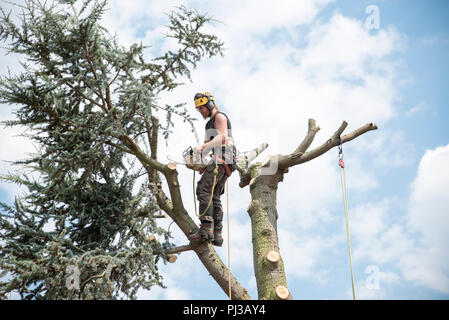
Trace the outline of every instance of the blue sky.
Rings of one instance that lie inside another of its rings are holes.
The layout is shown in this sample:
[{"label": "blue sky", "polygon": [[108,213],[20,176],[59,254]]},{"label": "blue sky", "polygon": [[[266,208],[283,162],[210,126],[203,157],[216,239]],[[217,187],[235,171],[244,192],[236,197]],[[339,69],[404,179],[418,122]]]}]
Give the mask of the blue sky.
[{"label": "blue sky", "polygon": [[449,92],[446,85],[449,80],[448,66],[449,50],[449,24],[446,14],[449,8],[449,3],[445,1],[350,1],[346,0],[330,3],[317,17],[327,20],[336,10],[344,15],[362,20],[366,18],[365,7],[373,4],[379,6],[381,29],[391,25],[403,36],[405,49],[390,56],[390,58],[400,60],[403,64],[400,71],[403,78],[398,80],[405,80],[406,84],[399,87],[399,100],[395,104],[395,109],[406,113],[411,107],[417,107],[415,111],[420,110],[419,116],[406,116],[388,123],[387,129],[402,131],[408,140],[414,146],[409,155],[410,165],[394,169],[394,179],[388,178],[391,173],[387,166],[383,170],[388,183],[376,194],[380,196],[391,193],[406,196],[411,191],[405,186],[411,183],[422,156],[427,149],[433,149],[439,146],[447,144],[449,140],[449,132],[447,128]]},{"label": "blue sky", "polygon": [[[449,131],[446,126],[448,118],[449,42],[448,1],[312,1],[277,1],[275,8],[267,1],[135,1],[131,7],[128,1],[114,0],[103,22],[126,46],[136,41],[154,45],[148,52],[148,58],[176,46],[172,41],[159,37],[167,20],[163,13],[180,4],[206,12],[224,23],[211,25],[208,29],[222,38],[227,49],[224,58],[214,58],[199,65],[186,85],[160,97],[160,103],[191,102],[194,92],[209,90],[213,92],[221,109],[230,116],[239,150],[245,151],[263,142],[271,143],[265,154],[286,154],[293,151],[305,135],[308,118],[314,118],[321,128],[312,147],[317,146],[329,138],[343,120],[348,120],[347,133],[369,122],[376,122],[380,128],[344,145],[353,258],[357,297],[363,299],[449,299],[449,251],[445,248],[449,238],[449,201],[445,195],[449,182]],[[289,288],[295,299],[352,299],[344,218],[335,149],[313,161],[290,169],[278,191],[279,231],[281,254],[284,260]],[[161,267],[168,288],[139,292],[140,299],[227,299],[192,252],[180,254],[178,262]],[[231,218],[231,269],[241,284],[247,288],[253,298],[257,297],[252,261],[250,222],[246,209],[250,200],[248,189],[239,189],[236,173],[230,180]],[[167,146],[161,141],[161,161],[168,154],[179,154],[187,145],[196,143],[193,136],[186,138],[187,126],[179,122]],[[17,158],[31,147],[25,141],[12,137],[14,131],[5,131],[0,140],[8,149],[0,154],[2,160]],[[192,173],[184,168],[178,168],[186,209],[193,211],[191,183]],[[379,29],[367,30],[364,24],[369,15],[364,11],[370,4],[378,7],[380,16]],[[0,184],[0,199],[9,202],[18,190],[8,185]],[[172,226],[176,244],[186,244],[185,236]],[[7,119],[11,108],[2,105],[1,118]],[[204,123],[200,119],[196,125],[201,139]],[[227,253],[224,247],[217,250],[227,264]],[[7,58],[2,67],[15,64],[14,58]],[[1,165],[2,174],[11,168]]]}]

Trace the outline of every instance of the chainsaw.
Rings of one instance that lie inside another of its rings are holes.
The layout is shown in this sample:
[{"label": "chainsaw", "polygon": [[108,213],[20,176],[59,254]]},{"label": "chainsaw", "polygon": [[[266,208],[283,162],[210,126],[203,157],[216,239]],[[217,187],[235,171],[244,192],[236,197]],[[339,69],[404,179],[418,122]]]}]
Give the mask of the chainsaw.
[{"label": "chainsaw", "polygon": [[202,157],[200,153],[195,153],[194,154],[193,149],[190,145],[188,148],[184,150],[182,154],[183,160],[179,160],[178,158],[171,156],[167,156],[167,159],[178,164],[184,165],[188,168],[197,171],[202,171],[207,165],[207,161]]}]

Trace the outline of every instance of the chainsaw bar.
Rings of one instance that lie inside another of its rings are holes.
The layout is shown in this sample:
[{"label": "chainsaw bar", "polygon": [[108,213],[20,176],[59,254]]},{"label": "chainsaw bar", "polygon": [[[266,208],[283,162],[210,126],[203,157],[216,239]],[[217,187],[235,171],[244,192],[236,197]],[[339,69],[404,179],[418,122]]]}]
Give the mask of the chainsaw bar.
[{"label": "chainsaw bar", "polygon": [[168,155],[167,158],[168,160],[177,164],[185,165],[188,164],[179,158],[174,156],[173,156]]}]

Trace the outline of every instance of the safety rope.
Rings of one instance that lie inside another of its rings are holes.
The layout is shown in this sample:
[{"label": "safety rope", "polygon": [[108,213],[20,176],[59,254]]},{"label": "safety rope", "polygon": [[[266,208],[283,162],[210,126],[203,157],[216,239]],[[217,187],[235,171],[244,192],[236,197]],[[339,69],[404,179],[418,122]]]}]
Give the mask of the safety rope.
[{"label": "safety rope", "polygon": [[[230,229],[229,206],[229,194],[228,179],[226,179],[226,187],[227,209],[227,230],[228,238],[227,236],[228,262],[228,281],[229,295],[229,299],[232,300],[231,289],[231,276],[230,253]],[[218,162],[216,158],[214,173],[214,181],[208,205],[204,212],[200,214],[197,213],[196,198],[195,186],[196,184],[195,174],[195,170],[193,170],[193,189],[194,203],[195,213],[197,217],[202,217],[208,210],[212,202],[215,187],[216,183],[216,178],[218,174]]]},{"label": "safety rope", "polygon": [[193,170],[193,189],[194,203],[195,215],[200,218],[201,217],[208,211],[212,202],[215,186],[216,182],[216,178],[218,174],[218,162],[216,159],[215,163],[214,174],[214,181],[213,186],[211,192],[210,198],[208,204],[203,213],[199,214],[198,213],[196,204],[196,200],[195,183],[196,185],[195,176],[195,170]]},{"label": "safety rope", "polygon": [[343,153],[342,146],[340,140],[339,151],[339,164],[340,178],[342,189],[342,193],[344,205],[345,217],[345,222],[347,235],[347,239],[349,255],[350,268],[351,276],[352,290],[353,300],[356,300],[355,293],[354,279],[352,261],[351,247],[350,236],[349,224],[347,196],[346,180],[345,169],[345,165],[343,159]]},{"label": "safety rope", "polygon": [[227,206],[227,235],[228,255],[228,271],[229,291],[229,299],[232,300],[231,291],[231,272],[230,253],[230,226],[229,207],[229,197],[228,182],[228,178],[226,181]]}]

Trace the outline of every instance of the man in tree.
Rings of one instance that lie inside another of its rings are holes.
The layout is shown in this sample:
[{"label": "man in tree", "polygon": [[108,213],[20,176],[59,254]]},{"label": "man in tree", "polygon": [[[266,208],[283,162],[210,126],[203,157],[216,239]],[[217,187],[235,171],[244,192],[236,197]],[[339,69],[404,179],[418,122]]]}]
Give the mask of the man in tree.
[{"label": "man in tree", "polygon": [[222,234],[222,227],[223,212],[220,197],[224,192],[224,186],[228,178],[236,167],[236,149],[233,142],[231,123],[227,115],[219,111],[214,98],[210,92],[204,92],[195,94],[194,101],[198,112],[200,112],[204,119],[210,118],[205,127],[205,143],[194,148],[194,154],[206,155],[212,150],[212,158],[205,169],[200,180],[198,181],[196,193],[199,201],[199,213],[201,224],[200,229],[189,236],[189,241],[210,241],[217,246],[222,246],[223,241]]},{"label": "man in tree", "polygon": [[[277,186],[289,168],[312,160],[337,146],[352,140],[377,126],[371,123],[343,136],[346,121],[325,143],[308,151],[319,128],[313,119],[309,119],[309,129],[304,139],[292,153],[284,155],[270,155],[261,163],[250,163],[269,146],[265,143],[239,156],[237,168],[229,118],[218,111],[211,93],[203,93],[195,97],[195,106],[207,122],[205,143],[194,150],[203,154],[213,150],[218,157],[208,167],[198,185],[198,194],[205,217],[210,217],[195,236],[189,231],[196,227],[183,204],[176,166],[159,162],[157,158],[159,129],[166,139],[172,126],[171,114],[179,115],[194,126],[187,110],[181,111],[182,104],[175,106],[157,105],[160,92],[171,91],[180,85],[179,77],[190,77],[190,71],[204,58],[222,55],[223,43],[215,36],[201,32],[212,19],[182,6],[170,14],[167,37],[176,39],[180,47],[148,61],[144,55],[144,46],[135,44],[125,49],[99,24],[108,2],[85,0],[78,6],[75,0],[28,0],[19,7],[22,14],[16,19],[0,7],[0,41],[6,42],[7,51],[25,56],[20,73],[0,76],[0,102],[17,106],[14,120],[2,122],[8,127],[23,126],[27,129],[24,135],[37,145],[36,152],[15,163],[39,176],[31,179],[25,172],[0,176],[0,180],[21,184],[29,191],[10,205],[0,202],[0,300],[16,290],[22,299],[104,299],[135,298],[139,289],[149,289],[155,285],[164,286],[157,264],[171,255],[192,249],[214,280],[233,299],[250,299],[248,292],[226,267],[213,247],[203,241],[197,246],[175,246],[170,241],[170,233],[156,223],[162,210],[176,223],[184,234],[200,240],[206,238],[220,244],[222,211],[219,199],[228,176],[236,168],[240,174],[240,188],[251,185],[251,201],[248,211],[251,217],[255,275],[260,299],[291,299],[278,243],[276,198]],[[277,172],[272,175],[262,175],[260,168],[275,160]],[[156,111],[167,116],[167,126],[160,125]],[[162,189],[162,178],[167,181],[171,198]],[[143,174],[147,179],[135,188]]]}]

